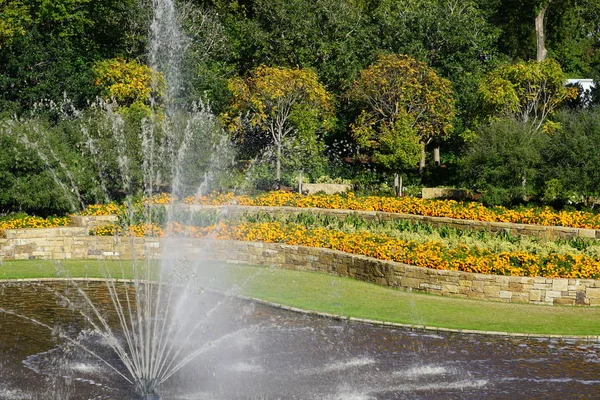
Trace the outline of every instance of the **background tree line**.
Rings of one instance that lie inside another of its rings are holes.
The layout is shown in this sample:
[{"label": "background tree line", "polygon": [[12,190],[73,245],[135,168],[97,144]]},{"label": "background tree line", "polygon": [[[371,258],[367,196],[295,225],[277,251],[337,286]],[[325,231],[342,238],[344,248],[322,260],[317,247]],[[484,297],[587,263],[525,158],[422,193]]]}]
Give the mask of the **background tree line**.
[{"label": "background tree line", "polygon": [[[235,185],[253,164],[256,185],[269,187],[275,179],[291,186],[301,168],[307,178],[316,180],[326,177],[352,179],[363,187],[375,190],[400,171],[411,185],[455,185],[482,192],[484,201],[494,204],[509,204],[532,198],[558,205],[589,203],[599,190],[593,150],[600,138],[598,98],[593,96],[586,108],[561,84],[566,77],[600,79],[600,0],[533,1],[491,0],[190,0],[179,3],[181,21],[189,40],[189,49],[183,61],[185,91],[178,103],[189,104],[201,98],[219,118],[210,129],[218,130],[219,123],[228,133],[235,151],[234,173],[219,185]],[[0,0],[0,211],[8,212],[22,210],[49,213],[72,209],[69,190],[58,188],[49,170],[61,171],[60,162],[70,164],[82,201],[97,201],[121,195],[114,165],[95,165],[89,152],[113,147],[99,123],[88,133],[75,120],[97,114],[89,105],[99,97],[116,100],[124,116],[123,138],[130,159],[141,165],[141,120],[148,117],[146,56],[151,0]],[[43,157],[32,143],[37,140],[54,152]],[[102,186],[90,171],[106,174]],[[167,172],[156,185],[169,188]],[[285,102],[288,108],[284,122],[278,113]],[[62,103],[61,111],[39,104]],[[196,151],[210,157],[197,142]],[[201,171],[209,162],[195,162]],[[112,65],[120,74],[109,74]],[[549,59],[544,65],[534,60]]]}]

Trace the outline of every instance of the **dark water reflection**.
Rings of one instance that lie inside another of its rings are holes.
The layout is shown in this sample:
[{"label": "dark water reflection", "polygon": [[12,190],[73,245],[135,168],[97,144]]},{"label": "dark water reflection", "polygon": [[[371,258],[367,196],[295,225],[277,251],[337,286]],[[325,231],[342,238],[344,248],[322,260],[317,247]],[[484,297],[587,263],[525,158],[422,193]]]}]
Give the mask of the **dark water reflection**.
[{"label": "dark water reflection", "polygon": [[[162,399],[411,399],[600,398],[600,344],[569,341],[524,339],[445,333],[429,333],[337,321],[302,315],[233,299],[224,303],[219,323],[198,335],[198,344],[228,334],[233,336],[218,343],[169,381],[162,390]],[[99,361],[59,339],[50,331],[22,317],[0,313],[0,399],[134,399],[127,383]],[[66,286],[4,284],[0,286],[0,307],[61,329],[71,337],[77,337],[86,326],[76,311],[58,304],[55,291],[63,292]],[[110,310],[110,298],[102,283],[86,284],[86,290],[101,309]],[[120,365],[96,336],[79,338],[113,364]],[[212,295],[207,297],[206,302],[219,301]]]}]

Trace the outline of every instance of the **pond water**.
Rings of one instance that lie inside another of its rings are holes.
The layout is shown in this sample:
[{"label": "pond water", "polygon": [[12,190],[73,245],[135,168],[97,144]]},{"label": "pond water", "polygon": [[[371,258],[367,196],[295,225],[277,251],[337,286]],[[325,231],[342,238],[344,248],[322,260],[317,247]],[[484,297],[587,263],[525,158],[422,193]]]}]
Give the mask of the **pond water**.
[{"label": "pond water", "polygon": [[[527,339],[465,334],[416,331],[308,316],[231,298],[223,303],[223,321],[198,333],[198,347],[208,343],[207,350],[166,382],[160,389],[161,399],[449,399],[506,398],[595,398],[600,396],[600,344],[543,339]],[[100,337],[90,334],[75,307],[66,307],[54,294],[71,290],[67,284],[0,284],[0,308],[14,311],[20,315],[0,313],[0,399],[136,399],[130,385],[104,363],[80,348],[58,338],[58,334],[72,338],[119,368],[123,368]],[[84,286],[91,299],[113,320],[110,315],[110,297],[103,283],[91,282]],[[206,296],[206,302],[224,301],[220,294]],[[55,331],[40,326],[37,322],[46,324]]]}]

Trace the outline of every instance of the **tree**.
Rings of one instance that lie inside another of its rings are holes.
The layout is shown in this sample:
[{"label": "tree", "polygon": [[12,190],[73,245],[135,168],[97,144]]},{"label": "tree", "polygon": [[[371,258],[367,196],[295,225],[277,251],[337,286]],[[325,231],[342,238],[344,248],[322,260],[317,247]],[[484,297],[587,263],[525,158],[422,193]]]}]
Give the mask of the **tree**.
[{"label": "tree", "polygon": [[276,149],[276,181],[279,186],[281,179],[281,157],[285,139],[300,133],[314,136],[318,130],[330,128],[333,122],[333,99],[324,86],[319,82],[316,74],[310,70],[270,67],[262,65],[250,72],[249,76],[244,79],[238,77],[230,79],[229,88],[232,94],[231,108],[222,117],[230,131],[237,132],[240,136],[267,133]]},{"label": "tree", "polygon": [[598,35],[600,3],[596,0],[532,0],[528,1],[518,0],[486,0],[480,2],[480,6],[488,16],[489,22],[500,29],[500,34],[498,45],[499,50],[515,60],[521,59],[526,60],[534,59],[541,61],[548,57],[558,60],[566,72],[581,77],[589,76],[590,60],[597,51]]},{"label": "tree", "polygon": [[514,119],[495,120],[478,128],[477,137],[461,160],[460,169],[463,180],[465,186],[483,194],[482,201],[487,204],[492,205],[509,204],[513,202],[521,202],[528,196],[537,194],[538,186],[538,179],[542,160],[540,150],[549,136],[540,132],[531,134],[528,124],[523,123]]},{"label": "tree", "polygon": [[559,64],[550,58],[541,62],[533,61],[502,65],[488,74],[480,84],[479,91],[487,112],[492,118],[503,117],[510,117],[524,123],[529,123],[534,131],[540,130],[548,115],[564,102],[575,97],[578,93],[575,88],[565,87],[565,77]]},{"label": "tree", "polygon": [[15,35],[24,35],[26,32],[26,24],[30,22],[31,18],[29,12],[29,7],[18,0],[0,0],[0,48],[10,43]]},{"label": "tree", "polygon": [[222,112],[228,100],[227,82],[228,78],[235,75],[234,65],[231,61],[232,57],[231,41],[227,35],[224,27],[216,10],[206,7],[196,6],[191,3],[180,3],[179,12],[183,30],[188,39],[189,45],[182,59],[181,73],[182,95],[187,105],[201,98],[210,100],[210,108],[215,112]]},{"label": "tree", "polygon": [[[81,109],[98,95],[98,90],[93,84],[92,64],[97,60],[123,56],[132,47],[145,50],[145,46],[132,46],[127,22],[137,8],[137,0],[104,0],[100,1],[80,0],[0,0],[0,27],[6,20],[6,15],[17,10],[18,19],[11,19],[19,28],[9,41],[4,41],[0,46],[0,108],[19,114],[31,108],[38,102],[45,100],[61,101],[65,95],[72,100]],[[129,54],[129,58],[136,58],[140,53]]]},{"label": "tree", "polygon": [[[568,202],[576,203],[587,201],[587,196],[593,196],[597,198],[600,193],[598,182],[600,182],[600,159],[597,155],[597,147],[600,140],[600,107],[591,107],[575,111],[564,110],[557,113],[553,119],[558,123],[558,127],[548,137],[546,145],[541,150],[543,161],[541,168],[544,183],[546,187],[545,200],[556,202]],[[555,189],[552,194],[551,188]]]},{"label": "tree", "polygon": [[483,75],[501,58],[495,47],[500,31],[489,22],[481,1],[467,0],[379,0],[373,12],[373,46],[386,52],[398,54],[408,54],[434,68],[439,75],[451,81],[454,88],[461,88],[455,92],[457,116],[454,126],[456,131],[460,132],[467,128],[472,128],[472,121],[478,110],[477,95],[477,84]]},{"label": "tree", "polygon": [[95,63],[93,67],[95,78],[94,84],[102,88],[104,97],[109,100],[115,100],[120,106],[133,107],[150,113],[149,103],[152,96],[157,101],[164,94],[165,88],[165,83],[164,76],[160,73],[154,71],[148,66],[141,64],[134,60],[129,61],[119,58],[104,60]]},{"label": "tree", "polygon": [[558,61],[563,69],[570,77],[595,78],[600,77],[600,31],[598,27],[600,23],[600,2],[593,0],[581,0],[577,2],[554,2],[549,10],[546,24],[548,28],[547,40],[550,56]]},{"label": "tree", "polygon": [[[354,137],[362,140],[366,133],[376,141],[404,125],[400,120],[406,119],[411,122],[408,127],[417,134],[421,143],[421,169],[425,163],[425,146],[434,140],[439,141],[446,135],[452,132],[452,123],[455,113],[453,96],[450,81],[438,76],[434,70],[423,63],[405,55],[381,55],[377,62],[361,72],[360,77],[354,81],[347,95],[348,99],[358,102],[362,110],[360,115],[351,128]],[[377,148],[375,144],[370,148]]]},{"label": "tree", "polygon": [[367,152],[367,155],[371,157],[375,163],[380,165],[389,170],[396,171],[411,167],[418,163],[421,157],[421,145],[418,134],[413,126],[411,118],[406,114],[399,115],[393,122],[388,122],[384,121],[380,123],[377,130],[373,128],[376,123],[364,121],[370,117],[367,113],[363,112],[359,117],[358,121],[352,127],[353,137],[362,150]]},{"label": "tree", "polygon": [[497,29],[490,25],[476,0],[383,0],[378,2],[377,8],[373,11],[376,35],[379,39],[379,48],[389,52],[409,54],[435,68],[445,77],[455,76],[481,68],[481,59],[494,53],[493,45],[499,33]]},{"label": "tree", "polygon": [[232,52],[242,72],[261,64],[276,65],[293,68],[311,68],[317,72],[322,82],[332,90],[337,90],[347,84],[372,56],[371,39],[368,35],[369,16],[362,4],[366,2],[353,0],[254,0],[249,2],[232,0],[213,0],[221,17],[233,44]]},{"label": "tree", "polygon": [[535,21],[536,43],[537,56],[536,59],[539,63],[540,62],[545,60],[547,55],[547,50],[545,46],[545,16],[549,6],[552,0],[544,0],[536,2],[537,10]]}]

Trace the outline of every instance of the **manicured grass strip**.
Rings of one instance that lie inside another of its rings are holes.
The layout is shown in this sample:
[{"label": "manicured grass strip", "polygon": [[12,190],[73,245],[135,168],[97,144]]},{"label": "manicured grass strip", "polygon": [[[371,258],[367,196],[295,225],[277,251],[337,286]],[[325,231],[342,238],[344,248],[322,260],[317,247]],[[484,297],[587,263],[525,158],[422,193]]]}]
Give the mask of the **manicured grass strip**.
[{"label": "manicured grass strip", "polygon": [[[540,334],[585,335],[600,335],[600,307],[572,307],[527,305],[469,300],[405,292],[349,279],[314,273],[253,266],[208,265],[199,272],[200,276],[214,278],[216,269],[221,272],[217,275],[222,277],[216,287],[225,290],[233,284],[245,283],[241,290],[244,295],[300,308],[347,316],[408,324],[446,328]],[[0,268],[0,277],[13,278],[55,276],[54,262],[27,261],[23,262],[3,262]],[[121,267],[127,268],[129,262],[111,261],[68,261],[61,264],[73,276],[104,276],[98,270],[100,266],[120,275]]]},{"label": "manicured grass strip", "polygon": [[55,277],[77,277],[100,278],[111,276],[115,278],[121,278],[123,270],[127,273],[125,278],[131,278],[132,261],[108,260],[97,261],[95,260],[62,260],[58,261],[50,260],[25,260],[21,261],[7,261],[0,263],[0,279],[27,279]]},{"label": "manicured grass strip", "polygon": [[445,328],[524,333],[574,335],[600,335],[600,307],[570,307],[527,305],[460,299],[417,293],[410,293],[354,280],[349,278],[332,277],[324,274],[275,269],[243,266],[238,268],[237,277],[256,274],[244,291],[246,295],[269,301],[301,308],[346,316],[408,324],[424,325]]}]

